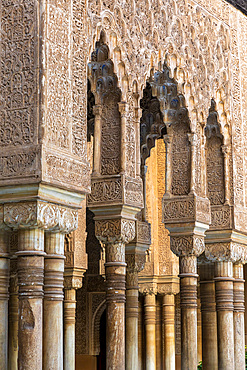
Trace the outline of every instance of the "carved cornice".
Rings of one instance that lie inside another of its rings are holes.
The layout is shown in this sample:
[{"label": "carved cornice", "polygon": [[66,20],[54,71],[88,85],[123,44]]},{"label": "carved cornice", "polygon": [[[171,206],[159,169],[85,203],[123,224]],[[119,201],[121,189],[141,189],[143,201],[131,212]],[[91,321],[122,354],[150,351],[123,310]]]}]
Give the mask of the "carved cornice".
[{"label": "carved cornice", "polygon": [[136,221],[122,218],[116,218],[118,219],[104,220],[95,220],[95,234],[98,239],[105,244],[117,243],[121,242],[126,244],[133,240],[135,236],[135,222]]},{"label": "carved cornice", "polygon": [[59,231],[63,233],[68,233],[76,229],[78,225],[78,212],[77,210],[55,204],[39,201],[32,201],[34,202],[11,203],[6,203],[3,205],[4,209],[4,224],[13,229],[28,228],[41,228],[47,230],[53,230]]}]

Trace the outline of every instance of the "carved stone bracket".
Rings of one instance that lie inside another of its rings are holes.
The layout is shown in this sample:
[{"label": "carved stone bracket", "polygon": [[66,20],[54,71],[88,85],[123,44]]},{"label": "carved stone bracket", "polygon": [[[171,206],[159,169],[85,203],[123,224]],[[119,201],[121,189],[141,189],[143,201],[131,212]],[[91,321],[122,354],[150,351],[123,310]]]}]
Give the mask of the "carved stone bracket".
[{"label": "carved stone bracket", "polygon": [[49,230],[59,231],[63,233],[68,233],[76,229],[78,225],[78,210],[46,202],[38,201],[33,202],[11,203],[5,203],[3,207],[4,207],[4,223],[8,226],[13,229],[30,228],[40,228],[44,229]]},{"label": "carved stone bracket", "polygon": [[118,219],[104,220],[95,220],[95,234],[98,239],[104,244],[115,243],[121,242],[126,244],[127,243],[134,239],[135,235],[135,222],[136,221],[122,218],[116,218]]}]

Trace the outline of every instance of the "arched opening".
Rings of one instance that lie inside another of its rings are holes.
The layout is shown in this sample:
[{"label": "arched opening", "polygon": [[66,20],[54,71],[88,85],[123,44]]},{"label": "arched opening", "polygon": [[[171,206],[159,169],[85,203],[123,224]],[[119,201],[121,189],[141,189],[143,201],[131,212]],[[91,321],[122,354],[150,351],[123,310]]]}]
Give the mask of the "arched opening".
[{"label": "arched opening", "polygon": [[100,346],[100,351],[98,356],[97,357],[97,370],[106,370],[106,310],[104,310],[102,316],[101,314],[100,323]]}]

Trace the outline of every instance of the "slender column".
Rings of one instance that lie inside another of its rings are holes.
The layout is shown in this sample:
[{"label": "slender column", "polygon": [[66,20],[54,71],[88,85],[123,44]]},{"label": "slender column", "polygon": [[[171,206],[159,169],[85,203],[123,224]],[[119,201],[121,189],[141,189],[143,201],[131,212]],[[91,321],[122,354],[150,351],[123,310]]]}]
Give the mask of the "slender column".
[{"label": "slender column", "polygon": [[75,326],[76,304],[76,289],[65,289],[64,312],[64,370],[75,370]]},{"label": "slender column", "polygon": [[17,275],[17,259],[15,255],[10,261],[10,287],[9,291],[10,295],[9,304],[9,344],[8,348],[9,364],[9,370],[17,370],[18,350],[18,298]]},{"label": "slender column", "polygon": [[156,313],[156,296],[154,293],[150,292],[150,294],[146,294],[144,297],[145,322],[146,340],[146,370],[155,370],[156,366],[156,340],[155,335]]},{"label": "slender column", "polygon": [[[202,328],[201,311],[201,304],[199,296],[197,299],[197,361],[198,363],[202,361]],[[199,286],[198,289],[198,296],[200,295],[199,290]]]},{"label": "slender column", "polygon": [[43,291],[44,269],[44,231],[40,229],[21,229],[19,232],[19,247],[20,251],[15,254],[18,256],[17,264],[19,292],[19,315],[18,338],[19,347],[18,358],[18,370],[42,370],[42,334],[43,312]]},{"label": "slender column", "polygon": [[163,333],[164,340],[164,357],[163,361],[164,365],[164,370],[175,370],[175,299],[174,294],[167,294],[163,296],[163,326],[164,334]]},{"label": "slender column", "polygon": [[125,173],[126,169],[126,129],[127,117],[128,107],[128,103],[127,103],[123,101],[119,103],[118,103],[121,116],[121,167],[120,171],[121,173]]},{"label": "slender column", "polygon": [[157,296],[156,299],[156,331],[155,335],[156,339],[156,370],[162,370],[163,368],[162,359],[163,361],[162,354],[162,300],[161,302],[162,297],[161,296]]},{"label": "slender column", "polygon": [[139,108],[135,108],[135,118],[136,136],[136,175],[139,176],[141,175],[141,160],[140,143],[140,119],[142,114],[142,110]]},{"label": "slender column", "polygon": [[64,235],[58,232],[55,233],[47,231],[45,241],[45,250],[47,254],[45,258],[44,293],[44,319],[43,342],[43,370],[58,369],[63,369],[63,283],[64,261]]},{"label": "slender column", "polygon": [[93,151],[94,149],[93,164],[93,175],[99,175],[101,171],[101,137],[102,125],[101,121],[102,111],[102,107],[99,105],[95,105],[93,108],[93,113],[95,117],[94,120],[94,146]]},{"label": "slender column", "polygon": [[8,368],[8,300],[9,296],[8,292],[9,282],[9,273],[8,238],[8,233],[4,230],[0,230],[0,366],[3,370]]},{"label": "slender column", "polygon": [[191,146],[191,179],[190,188],[190,192],[194,192],[195,188],[195,173],[196,169],[195,162],[196,164],[195,157],[195,134],[193,133],[189,134],[188,133],[188,138],[190,142]]},{"label": "slender column", "polygon": [[218,370],[230,370],[234,369],[234,339],[233,316],[233,266],[232,262],[215,262],[215,282],[216,298],[217,320],[218,348]]},{"label": "slender column", "polygon": [[198,279],[197,270],[197,257],[193,255],[188,256],[182,256],[179,258],[180,266],[180,287],[181,321],[181,370],[197,370],[197,277]]},{"label": "slender column", "polygon": [[202,358],[203,368],[206,370],[217,370],[218,368],[217,336],[217,319],[216,310],[215,293],[214,272],[214,263],[208,263],[200,266],[200,288],[201,304],[202,326]]},{"label": "slender column", "polygon": [[230,200],[230,195],[229,174],[229,167],[230,169],[229,162],[229,157],[230,149],[229,145],[222,145],[222,150],[224,157],[224,169],[225,195],[225,204],[229,204]]},{"label": "slender column", "polygon": [[138,274],[137,270],[129,268],[129,264],[127,264],[126,285],[126,370],[136,370],[138,367],[138,294],[139,296],[138,287]]},{"label": "slender column", "polygon": [[243,267],[242,263],[237,263],[233,265],[233,271],[234,281],[233,286],[234,292],[233,290],[234,300],[234,312],[233,316],[234,324],[234,350],[235,370],[245,370],[245,335],[244,314],[245,310],[244,301],[244,286],[243,271]]},{"label": "slender column", "polygon": [[[247,307],[247,266],[246,264],[242,267],[244,267],[244,281],[245,279],[244,288],[244,295],[245,303],[245,307]],[[245,342],[247,346],[247,311],[246,309],[244,314],[245,316]]]},{"label": "slender column", "polygon": [[106,335],[107,339],[106,346],[106,365],[107,369],[112,369],[125,370],[125,278],[126,274],[125,251],[125,244],[120,242],[114,244],[106,243],[106,262],[105,266],[106,274],[106,301],[107,305],[106,312]]},{"label": "slender column", "polygon": [[163,136],[166,149],[166,163],[165,182],[165,192],[166,194],[170,194],[171,192],[171,184],[172,180],[171,171],[172,170],[171,166],[172,144],[172,136],[171,134],[167,135],[169,134]]},{"label": "slender column", "polygon": [[143,301],[139,300],[138,307],[138,368],[136,369],[141,370],[142,370],[143,366],[143,317],[142,302]]}]

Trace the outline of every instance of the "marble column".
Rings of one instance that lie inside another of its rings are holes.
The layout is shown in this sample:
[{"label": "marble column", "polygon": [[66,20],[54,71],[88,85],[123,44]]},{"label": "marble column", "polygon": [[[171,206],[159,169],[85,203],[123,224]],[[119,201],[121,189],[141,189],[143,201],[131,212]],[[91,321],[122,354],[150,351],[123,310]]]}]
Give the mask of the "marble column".
[{"label": "marble column", "polygon": [[126,370],[136,370],[138,367],[138,298],[139,294],[138,287],[138,272],[136,268],[129,263],[128,257],[126,254],[127,263],[126,286]]},{"label": "marble column", "polygon": [[17,370],[18,366],[17,359],[18,361],[18,297],[17,274],[17,259],[14,255],[10,260],[10,287],[9,292],[10,296],[9,301],[9,344],[8,346],[9,370]]},{"label": "marble column", "polygon": [[146,370],[155,370],[156,368],[156,340],[155,336],[156,316],[156,296],[153,291],[152,293],[150,290],[150,293],[145,295],[144,298],[144,313],[146,340]]},{"label": "marble column", "polygon": [[42,370],[42,361],[43,313],[43,303],[44,263],[44,230],[33,228],[35,229],[19,229],[19,251],[15,254],[18,256],[17,265],[18,276],[19,296],[19,314],[18,337],[19,352],[18,353],[18,370]]},{"label": "marble column", "polygon": [[200,296],[199,290],[199,286],[198,288],[198,292],[197,305],[197,361],[198,363],[202,361],[202,327],[201,310],[201,304],[199,296]]},{"label": "marble column", "polygon": [[218,370],[232,370],[235,368],[234,361],[234,337],[233,314],[233,266],[232,262],[223,261],[225,262],[215,262],[215,285],[216,299],[217,321],[218,350]]},{"label": "marble column", "polygon": [[155,334],[156,342],[156,370],[163,370],[162,342],[162,296],[158,296],[157,294],[156,299],[156,330]]},{"label": "marble column", "polygon": [[9,266],[8,243],[8,234],[6,230],[0,229],[0,366],[3,370],[8,368],[8,303],[9,295],[8,291],[9,283]]},{"label": "marble column", "polygon": [[72,289],[64,289],[65,296],[64,303],[64,370],[75,370],[75,335],[76,301],[76,290],[72,288]]},{"label": "marble column", "polygon": [[101,105],[95,105],[93,108],[93,113],[95,117],[94,120],[94,144],[93,148],[94,152],[93,159],[93,175],[99,175],[100,173],[101,152],[101,138],[102,132],[101,134],[102,128],[102,124],[101,119],[102,113],[102,109]]},{"label": "marble column", "polygon": [[143,366],[142,367],[143,359],[143,306],[142,295],[139,299],[138,306],[138,368],[136,369],[141,370],[142,370]]},{"label": "marble column", "polygon": [[44,316],[43,339],[43,370],[57,369],[62,370],[63,368],[63,288],[64,256],[64,235],[59,232],[46,232],[45,237],[45,252],[46,252],[44,268]]},{"label": "marble column", "polygon": [[202,358],[203,368],[206,370],[218,370],[218,362],[217,339],[217,320],[216,309],[215,294],[214,271],[214,263],[208,263],[206,264],[200,265],[200,288],[201,304],[202,326]]},{"label": "marble column", "polygon": [[106,261],[105,265],[106,279],[106,335],[107,339],[106,346],[106,369],[112,369],[125,370],[125,282],[126,274],[125,251],[125,244],[121,242],[116,243],[106,243]]},{"label": "marble column", "polygon": [[197,370],[197,277],[198,279],[197,270],[197,257],[193,255],[186,256],[182,256],[179,258],[180,268],[180,294],[181,316],[181,370]]},{"label": "marble column", "polygon": [[243,267],[242,263],[237,263],[233,265],[233,274],[234,280],[233,287],[234,309],[233,317],[234,325],[234,354],[235,370],[245,370],[245,333],[244,314],[245,310],[244,301],[244,286],[243,271]]},{"label": "marble column", "polygon": [[163,318],[163,328],[164,348],[164,356],[163,358],[164,370],[175,370],[175,298],[174,294],[167,294],[163,296],[163,310],[162,314]]}]

